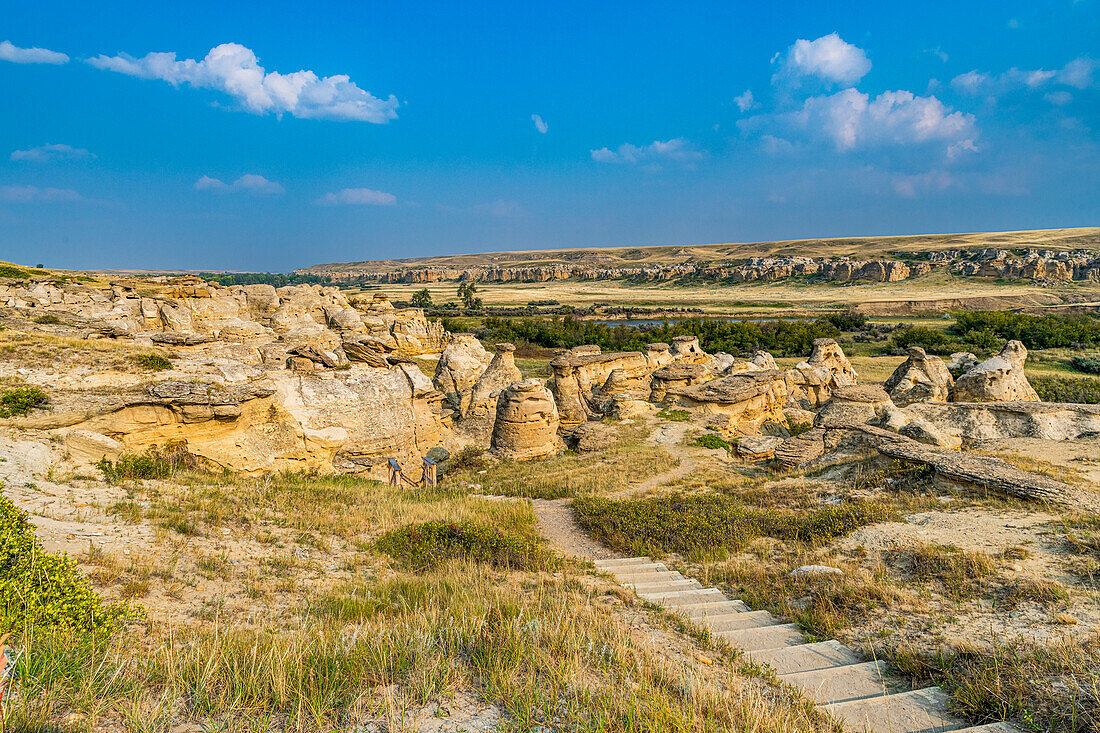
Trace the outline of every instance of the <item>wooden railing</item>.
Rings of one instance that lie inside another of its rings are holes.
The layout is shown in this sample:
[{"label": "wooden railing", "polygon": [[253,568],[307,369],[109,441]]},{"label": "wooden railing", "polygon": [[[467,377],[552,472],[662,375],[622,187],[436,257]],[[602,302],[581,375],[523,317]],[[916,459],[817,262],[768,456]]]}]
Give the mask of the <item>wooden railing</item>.
[{"label": "wooden railing", "polygon": [[426,457],[422,458],[422,474],[420,482],[414,481],[407,476],[396,459],[392,457],[388,459],[389,477],[388,483],[393,486],[399,486],[403,482],[413,487],[428,486],[436,486],[438,482],[437,463]]}]

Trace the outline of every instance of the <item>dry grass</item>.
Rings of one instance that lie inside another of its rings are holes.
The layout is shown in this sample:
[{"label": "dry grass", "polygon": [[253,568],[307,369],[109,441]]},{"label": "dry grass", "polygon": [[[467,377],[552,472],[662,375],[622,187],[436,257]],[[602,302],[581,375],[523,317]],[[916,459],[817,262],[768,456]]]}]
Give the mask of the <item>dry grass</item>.
[{"label": "dry grass", "polygon": [[539,498],[557,498],[582,495],[608,495],[624,490],[632,484],[669,469],[677,464],[677,459],[660,447],[645,443],[640,430],[623,428],[619,442],[598,453],[582,454],[567,453],[542,460],[523,462],[504,461],[487,467],[483,474],[475,470],[459,471],[447,477],[446,486],[454,486],[463,481],[480,485],[482,493]]}]

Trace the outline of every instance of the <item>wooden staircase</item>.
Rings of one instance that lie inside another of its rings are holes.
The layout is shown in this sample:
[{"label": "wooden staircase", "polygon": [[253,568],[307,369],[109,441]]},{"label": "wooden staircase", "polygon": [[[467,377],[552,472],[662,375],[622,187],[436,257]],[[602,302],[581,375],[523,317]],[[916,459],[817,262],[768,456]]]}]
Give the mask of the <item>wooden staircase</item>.
[{"label": "wooden staircase", "polygon": [[770,666],[782,680],[797,687],[844,724],[846,730],[873,733],[1019,733],[1018,729],[1004,722],[969,727],[947,712],[947,694],[938,687],[904,691],[886,674],[887,666],[881,661],[866,662],[835,640],[807,644],[797,625],[782,622],[767,611],[753,611],[740,600],[730,600],[717,588],[705,588],[695,579],[688,578],[645,556],[635,558],[593,561],[597,568],[613,575],[620,584],[632,588],[637,595],[706,628],[736,648],[743,649],[749,661]]}]

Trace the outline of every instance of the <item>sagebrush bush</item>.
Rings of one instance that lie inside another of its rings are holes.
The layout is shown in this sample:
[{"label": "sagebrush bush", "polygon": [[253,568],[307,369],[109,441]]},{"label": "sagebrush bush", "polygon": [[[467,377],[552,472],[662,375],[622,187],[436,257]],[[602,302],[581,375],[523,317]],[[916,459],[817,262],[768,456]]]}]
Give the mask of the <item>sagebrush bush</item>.
[{"label": "sagebrush bush", "polygon": [[26,514],[5,497],[0,496],[0,635],[10,632],[22,632],[29,628],[57,628],[88,632],[109,632],[125,619],[139,615],[128,605],[103,602],[69,557],[45,552],[38,542]]},{"label": "sagebrush bush", "polygon": [[893,511],[871,502],[859,501],[807,511],[751,507],[728,495],[675,494],[667,496],[619,501],[594,497],[581,497],[574,500],[574,513],[580,524],[597,539],[618,550],[638,554],[674,552],[684,553],[739,549],[755,538],[765,536],[810,543],[829,540],[845,535],[861,526],[895,517]]},{"label": "sagebrush bush", "polygon": [[165,357],[159,354],[151,353],[143,353],[133,357],[134,361],[141,367],[154,371],[160,371],[167,370],[172,368],[172,363]]},{"label": "sagebrush bush", "polygon": [[1076,377],[1037,376],[1039,377],[1029,377],[1029,381],[1041,400],[1047,402],[1057,402],[1091,404],[1100,404],[1100,379]]},{"label": "sagebrush bush", "polygon": [[448,559],[465,559],[505,568],[532,570],[544,569],[558,565],[557,558],[548,552],[537,540],[470,521],[456,522],[428,522],[406,526],[390,531],[377,540],[376,548],[418,569],[426,569]]},{"label": "sagebrush bush", "polygon": [[0,398],[0,418],[5,418],[24,415],[48,401],[48,395],[40,389],[33,387],[22,387],[4,391]]},{"label": "sagebrush bush", "polygon": [[154,446],[139,454],[122,454],[114,461],[103,458],[95,464],[103,473],[109,483],[118,483],[125,480],[150,479],[166,478],[181,468],[193,468],[195,464],[194,456],[188,453],[184,445],[171,443],[162,448]]},{"label": "sagebrush bush", "polygon": [[721,449],[731,452],[733,447],[730,442],[724,439],[718,435],[713,433],[708,433],[699,436],[693,441],[693,445],[696,445],[710,449]]},{"label": "sagebrush bush", "polygon": [[47,314],[35,318],[34,320],[35,324],[52,325],[61,323],[60,318],[53,314]]},{"label": "sagebrush bush", "polygon": [[1071,361],[1072,367],[1078,371],[1089,374],[1100,374],[1100,354],[1093,354],[1091,355],[1078,355],[1073,357]]}]

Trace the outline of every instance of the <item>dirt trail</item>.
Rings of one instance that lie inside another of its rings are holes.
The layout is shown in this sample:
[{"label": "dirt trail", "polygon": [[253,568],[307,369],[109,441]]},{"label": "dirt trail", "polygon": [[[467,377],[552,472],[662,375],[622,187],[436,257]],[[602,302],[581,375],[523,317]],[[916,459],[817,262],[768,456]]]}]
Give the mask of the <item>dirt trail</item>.
[{"label": "dirt trail", "polygon": [[667,471],[654,475],[643,481],[628,488],[610,495],[610,498],[620,499],[644,494],[692,473],[699,466],[700,462],[712,456],[716,452],[705,448],[685,444],[688,432],[697,427],[688,422],[666,423],[657,427],[648,439],[648,443],[661,446],[679,459],[679,463]]},{"label": "dirt trail", "polygon": [[[546,500],[534,499],[532,505],[543,533],[554,547],[571,556],[596,560],[620,558],[624,555],[602,545],[591,538],[574,518],[571,499]],[[690,423],[666,423],[657,427],[648,439],[648,443],[661,446],[679,458],[679,463],[671,469],[652,476],[624,490],[609,495],[610,498],[619,499],[644,494],[689,474],[713,451],[684,445],[687,434],[693,427]]]},{"label": "dirt trail", "polygon": [[573,513],[570,499],[545,500],[533,499],[532,505],[543,534],[555,548],[570,556],[591,560],[620,558],[625,556],[604,546],[590,537],[576,520]]}]

